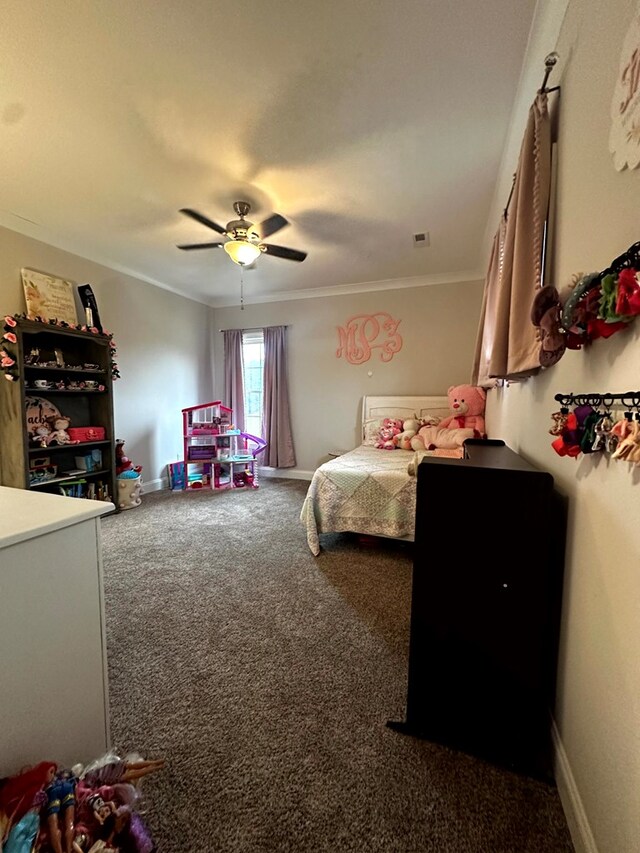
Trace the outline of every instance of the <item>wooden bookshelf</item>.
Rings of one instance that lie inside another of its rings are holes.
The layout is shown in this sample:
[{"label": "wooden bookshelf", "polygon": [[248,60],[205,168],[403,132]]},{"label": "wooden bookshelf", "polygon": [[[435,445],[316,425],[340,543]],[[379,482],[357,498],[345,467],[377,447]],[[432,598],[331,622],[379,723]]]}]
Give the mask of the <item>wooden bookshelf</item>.
[{"label": "wooden bookshelf", "polygon": [[[59,484],[67,480],[80,478],[102,484],[110,499],[116,501],[115,444],[111,366],[109,337],[28,320],[18,320],[14,330],[18,344],[10,344],[11,351],[16,354],[18,377],[14,382],[0,377],[0,484],[11,487],[60,493]],[[99,426],[105,429],[105,440],[68,444],[52,444],[42,447],[31,440],[27,418],[27,403],[29,398],[39,398],[70,419],[72,427]],[[68,476],[63,473],[46,481],[30,482],[29,472],[34,458],[47,457],[59,472],[76,469],[75,455],[97,447],[101,450],[101,462],[96,470]],[[56,387],[70,382],[78,383],[88,379],[98,380],[101,389]],[[37,379],[50,381],[54,387],[49,388],[34,387]]]}]

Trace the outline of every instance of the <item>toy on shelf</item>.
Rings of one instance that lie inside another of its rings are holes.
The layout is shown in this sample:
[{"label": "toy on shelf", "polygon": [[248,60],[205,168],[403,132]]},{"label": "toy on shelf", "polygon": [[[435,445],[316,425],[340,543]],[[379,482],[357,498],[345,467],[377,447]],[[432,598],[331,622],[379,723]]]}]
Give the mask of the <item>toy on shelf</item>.
[{"label": "toy on shelf", "polygon": [[74,443],[71,438],[68,429],[70,425],[70,419],[62,415],[55,417],[49,419],[51,431],[47,439],[47,445],[52,444],[56,444],[61,445]]},{"label": "toy on shelf", "polygon": [[173,488],[179,487],[178,482],[187,490],[197,490],[209,485],[212,489],[258,487],[256,460],[268,445],[263,439],[235,428],[232,419],[232,409],[217,401],[182,409],[183,423],[183,460],[170,465]]}]

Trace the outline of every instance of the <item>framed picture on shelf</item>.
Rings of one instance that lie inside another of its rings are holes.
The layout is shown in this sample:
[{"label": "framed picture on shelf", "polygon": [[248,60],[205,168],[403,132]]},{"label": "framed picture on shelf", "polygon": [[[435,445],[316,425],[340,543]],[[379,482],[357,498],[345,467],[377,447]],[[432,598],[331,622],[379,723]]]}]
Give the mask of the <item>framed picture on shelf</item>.
[{"label": "framed picture on shelf", "polygon": [[38,317],[48,321],[52,320],[65,322],[71,325],[76,325],[78,321],[72,282],[27,268],[22,268],[21,274],[25,298],[27,316],[31,319]]}]

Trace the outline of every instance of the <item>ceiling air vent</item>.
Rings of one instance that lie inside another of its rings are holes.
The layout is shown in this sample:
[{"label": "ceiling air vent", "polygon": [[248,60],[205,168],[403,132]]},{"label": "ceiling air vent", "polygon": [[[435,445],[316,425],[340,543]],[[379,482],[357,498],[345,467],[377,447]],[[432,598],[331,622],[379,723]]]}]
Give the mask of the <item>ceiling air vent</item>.
[{"label": "ceiling air vent", "polygon": [[429,232],[422,232],[413,234],[413,243],[415,248],[422,247],[428,247],[430,244],[430,239]]}]

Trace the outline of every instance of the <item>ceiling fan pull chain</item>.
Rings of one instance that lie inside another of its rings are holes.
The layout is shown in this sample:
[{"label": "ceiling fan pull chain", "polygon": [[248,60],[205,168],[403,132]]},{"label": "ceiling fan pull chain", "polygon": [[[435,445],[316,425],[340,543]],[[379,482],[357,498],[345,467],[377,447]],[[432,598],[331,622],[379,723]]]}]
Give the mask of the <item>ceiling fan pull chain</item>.
[{"label": "ceiling fan pull chain", "polygon": [[243,289],[244,285],[243,278],[243,269],[242,265],[240,269],[241,273],[240,283],[241,295],[241,310],[244,310],[244,296]]}]

